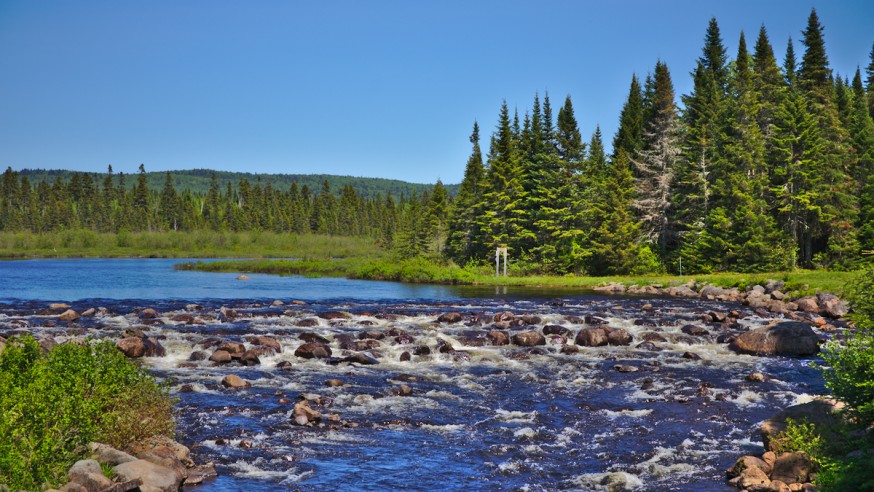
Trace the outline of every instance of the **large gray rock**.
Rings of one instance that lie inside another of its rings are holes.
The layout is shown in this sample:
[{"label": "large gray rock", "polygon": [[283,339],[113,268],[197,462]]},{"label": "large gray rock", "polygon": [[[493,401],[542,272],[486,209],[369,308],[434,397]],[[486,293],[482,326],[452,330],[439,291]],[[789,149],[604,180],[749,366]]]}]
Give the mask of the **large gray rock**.
[{"label": "large gray rock", "polygon": [[819,339],[813,330],[806,324],[800,322],[789,321],[770,326],[753,329],[740,335],[731,342],[729,347],[736,352],[745,354],[758,355],[811,356],[819,353]]},{"label": "large gray rock", "polygon": [[545,337],[540,333],[536,331],[527,331],[518,333],[512,336],[512,342],[516,345],[529,347],[539,345],[546,345]]},{"label": "large gray rock", "polygon": [[112,485],[112,481],[103,474],[100,463],[94,460],[80,460],[73,465],[68,472],[68,480],[80,485],[90,492],[101,492]]},{"label": "large gray rock", "polygon": [[181,474],[170,468],[153,463],[143,459],[132,461],[118,465],[114,469],[118,478],[122,481],[141,480],[141,484],[140,488],[141,492],[177,492],[180,488],[183,478]]},{"label": "large gray rock", "polygon": [[88,445],[92,458],[101,464],[115,466],[127,462],[136,460],[136,457],[105,444],[92,442]]},{"label": "large gray rock", "polygon": [[760,426],[760,431],[765,449],[771,451],[775,451],[775,444],[773,438],[787,429],[787,420],[790,419],[798,423],[803,422],[812,423],[826,442],[835,442],[839,437],[835,431],[842,421],[836,412],[844,407],[843,403],[830,399],[818,399],[807,403],[791,406],[778,413],[763,422]]},{"label": "large gray rock", "polygon": [[816,465],[805,452],[782,453],[776,459],[771,476],[771,480],[778,480],[785,483],[808,482],[811,473],[816,471]]},{"label": "large gray rock", "polygon": [[608,344],[608,335],[607,330],[600,328],[585,328],[579,331],[575,339],[575,344],[583,346],[603,346]]}]

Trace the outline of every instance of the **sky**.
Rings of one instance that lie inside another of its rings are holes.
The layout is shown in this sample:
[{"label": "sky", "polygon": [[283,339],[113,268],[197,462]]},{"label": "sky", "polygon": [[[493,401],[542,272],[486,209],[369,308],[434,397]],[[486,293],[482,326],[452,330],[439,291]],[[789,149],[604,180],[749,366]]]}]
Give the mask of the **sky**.
[{"label": "sky", "polygon": [[522,116],[537,93],[548,93],[555,112],[569,94],[585,141],[599,124],[609,150],[633,72],[644,78],[659,58],[668,64],[678,96],[691,91],[690,73],[700,55],[709,18],[716,17],[728,52],[734,58],[740,31],[745,31],[750,50],[763,23],[780,61],[791,35],[799,58],[804,52],[799,40],[813,6],[825,28],[826,47],[832,69],[851,78],[857,66],[866,67],[874,40],[874,1],[743,0],[627,1],[416,1],[228,1],[224,0],[148,1],[0,1],[0,167],[66,169],[102,173],[111,164],[115,171],[134,172],[142,162],[148,171],[201,168],[262,173],[319,173],[388,178],[423,183],[460,183],[471,146],[468,140],[474,120],[479,122],[485,152],[503,99]]}]

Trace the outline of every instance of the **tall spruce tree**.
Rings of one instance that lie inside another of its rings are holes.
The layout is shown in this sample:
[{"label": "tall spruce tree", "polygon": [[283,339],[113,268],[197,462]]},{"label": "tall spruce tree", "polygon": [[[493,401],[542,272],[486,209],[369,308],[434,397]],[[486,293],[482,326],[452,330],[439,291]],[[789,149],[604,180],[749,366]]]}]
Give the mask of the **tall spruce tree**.
[{"label": "tall spruce tree", "polygon": [[857,158],[856,173],[855,177],[859,187],[859,215],[857,221],[860,247],[865,252],[874,252],[874,120],[868,110],[869,96],[866,92],[862,82],[860,70],[857,68],[852,84],[853,100],[853,113],[850,130],[853,145]]},{"label": "tall spruce tree", "polygon": [[616,159],[618,157],[620,150],[625,150],[626,158],[629,156],[636,156],[643,146],[644,108],[642,90],[635,74],[633,74],[629,89],[629,93],[620,113],[619,129],[614,137],[612,158]]},{"label": "tall spruce tree", "polygon": [[868,105],[869,113],[873,119],[874,117],[874,43],[872,43],[872,47],[869,56],[870,60],[866,70],[867,77],[866,82],[866,90],[868,98]]},{"label": "tall spruce tree", "polygon": [[669,248],[674,246],[675,238],[669,215],[670,211],[675,168],[680,158],[680,128],[674,96],[673,85],[667,65],[659,60],[656,65],[653,86],[651,118],[647,121],[644,135],[645,145],[633,161],[637,171],[635,206],[642,224],[643,235],[656,246],[664,258],[669,252]]},{"label": "tall spruce tree", "polygon": [[447,242],[445,250],[446,255],[458,263],[466,263],[473,260],[485,258],[485,252],[480,242],[481,234],[477,225],[477,218],[480,212],[480,205],[485,173],[482,154],[479,141],[479,126],[475,120],[469,140],[472,145],[472,151],[466,165],[463,178],[448,221],[448,229]]}]

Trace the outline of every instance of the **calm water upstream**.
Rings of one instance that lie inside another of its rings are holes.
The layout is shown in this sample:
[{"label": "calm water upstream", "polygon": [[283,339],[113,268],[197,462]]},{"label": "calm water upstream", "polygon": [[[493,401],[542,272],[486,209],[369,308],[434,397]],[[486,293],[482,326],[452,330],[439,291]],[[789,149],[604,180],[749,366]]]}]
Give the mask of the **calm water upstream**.
[{"label": "calm water upstream", "polygon": [[[155,375],[169,381],[179,402],[179,431],[199,462],[216,462],[220,477],[192,490],[725,490],[724,471],[741,454],[762,452],[756,425],[782,407],[807,400],[824,390],[821,379],[805,360],[735,355],[716,336],[769,322],[742,305],[667,298],[606,297],[559,291],[473,289],[377,282],[252,275],[249,281],[235,281],[236,275],[174,271],[175,259],[97,260],[36,260],[0,262],[0,337],[27,331],[61,341],[80,336],[119,338],[124,330],[137,328],[160,341],[168,354],[143,360]],[[274,337],[282,350],[262,355],[255,366],[217,365],[207,360],[219,341],[243,342],[250,349],[252,334]],[[634,339],[629,346],[581,347],[573,354],[575,332],[601,322],[627,330]],[[485,335],[494,328],[494,315],[509,312],[521,321],[498,327],[507,334],[533,330],[549,333],[545,346],[494,345]],[[338,414],[340,421],[310,428],[294,425],[291,409],[304,394],[323,415]],[[77,311],[103,305],[109,312],[66,325],[44,310],[48,302],[68,301]],[[326,338],[335,360],[304,359],[294,355],[303,338]],[[708,310],[739,311],[738,325],[726,326],[703,320]],[[250,389],[233,392],[219,383],[227,374],[236,374],[253,383]],[[158,324],[143,325],[136,312],[148,306],[162,313]],[[462,313],[463,323],[436,323],[441,312]],[[222,306],[238,310],[236,319],[221,322],[217,313]],[[753,370],[769,374],[769,381],[755,384],[744,379]],[[689,324],[705,328],[707,333],[691,337],[681,329]],[[340,359],[359,353],[369,356],[353,363]],[[401,384],[412,388],[410,396],[399,396]],[[341,386],[325,386],[333,378],[345,383]]]}]

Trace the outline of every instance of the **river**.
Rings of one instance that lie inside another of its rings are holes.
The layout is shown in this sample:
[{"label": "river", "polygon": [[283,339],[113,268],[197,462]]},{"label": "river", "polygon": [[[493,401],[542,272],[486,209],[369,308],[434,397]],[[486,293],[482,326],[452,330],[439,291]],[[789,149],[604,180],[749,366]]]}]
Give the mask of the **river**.
[{"label": "river", "polygon": [[[566,290],[467,288],[337,279],[250,275],[250,280],[236,280],[235,274],[174,271],[172,265],[185,260],[143,259],[0,261],[0,336],[24,330],[62,342],[72,336],[119,337],[122,330],[139,328],[162,343],[168,354],[143,360],[153,374],[169,382],[178,401],[180,441],[189,446],[198,462],[214,461],[221,476],[195,490],[685,490],[732,490],[724,484],[724,471],[741,455],[762,453],[756,424],[779,410],[824,392],[822,380],[806,359],[736,355],[717,336],[771,321],[738,304],[683,299],[603,296]],[[260,357],[258,366],[220,365],[197,358],[210,355],[217,340],[242,342],[250,349],[250,335],[271,336],[281,344],[281,352]],[[493,346],[485,336],[493,327],[495,314],[513,313],[511,326],[498,326],[509,335],[554,325],[544,347]],[[573,354],[575,331],[602,322],[628,331],[634,339],[629,346],[581,347]],[[102,305],[109,312],[65,326],[44,310],[48,302],[68,302],[78,311]],[[315,427],[295,425],[290,412],[301,396],[313,400],[313,408],[340,418]],[[326,337],[336,360],[304,359],[293,355],[303,335]],[[705,320],[707,311],[735,312],[738,322],[729,326]],[[246,390],[225,389],[220,380],[233,373],[253,384]],[[136,313],[147,306],[160,312],[159,323],[144,326]],[[340,362],[339,357],[361,352],[379,364]],[[436,323],[437,316],[448,311],[461,313],[465,323]],[[217,315],[221,307],[236,309],[238,317],[222,322]],[[756,370],[769,375],[767,382],[748,382],[745,377]],[[692,336],[689,324],[705,329]],[[328,380],[341,380],[341,386],[325,386]],[[405,384],[413,393],[401,396]]]}]

